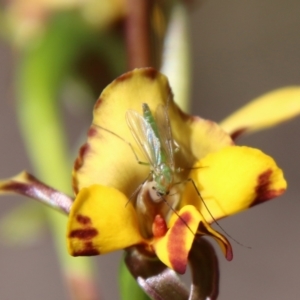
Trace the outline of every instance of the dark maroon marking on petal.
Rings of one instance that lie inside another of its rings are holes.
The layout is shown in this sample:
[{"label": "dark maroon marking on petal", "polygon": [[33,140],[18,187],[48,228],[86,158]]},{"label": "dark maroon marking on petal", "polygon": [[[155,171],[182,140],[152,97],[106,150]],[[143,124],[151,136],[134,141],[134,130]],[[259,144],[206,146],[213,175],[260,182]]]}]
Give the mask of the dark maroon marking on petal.
[{"label": "dark maroon marking on petal", "polygon": [[97,110],[100,106],[102,104],[103,100],[101,97],[99,97],[94,106],[94,110]]},{"label": "dark maroon marking on petal", "polygon": [[[227,243],[224,243],[224,241],[213,234],[209,231],[208,230],[206,226],[205,226],[203,222],[200,222],[198,228],[197,232],[198,232],[197,236],[201,235],[199,236],[207,235],[219,240],[225,248],[225,256],[228,261],[231,261],[233,258],[233,253],[231,245],[229,241],[223,236]],[[199,233],[200,231],[200,235]]]},{"label": "dark maroon marking on petal", "polygon": [[255,202],[259,202],[255,204],[257,204],[266,200],[269,200],[270,198],[269,196],[270,190],[269,188],[271,183],[270,178],[273,172],[271,171],[273,170],[267,170],[258,177],[257,187],[256,185],[255,191],[257,195],[255,200],[253,201]]},{"label": "dark maroon marking on petal", "polygon": [[247,132],[247,128],[245,127],[243,128],[237,129],[237,130],[233,132],[230,136],[231,136],[232,140],[234,140],[234,141],[238,138],[243,134],[246,132]]},{"label": "dark maroon marking on petal", "polygon": [[78,185],[78,181],[76,177],[74,176],[72,176],[72,187],[75,195],[77,195],[79,192]]},{"label": "dark maroon marking on petal", "polygon": [[189,213],[191,212],[186,211],[188,212],[183,213],[177,221],[179,221],[177,222],[181,221],[182,225],[187,226],[184,222],[186,222],[188,224],[192,218],[191,214]]},{"label": "dark maroon marking on petal", "polygon": [[81,229],[76,229],[71,231],[69,235],[69,238],[78,239],[80,240],[82,244],[81,244],[83,248],[75,250],[72,254],[74,256],[88,256],[99,255],[100,251],[96,248],[94,247],[92,239],[99,234],[98,230],[95,228],[91,227],[92,223],[92,220],[87,216],[82,215],[78,214],[77,216],[76,214],[76,220],[85,228]]},{"label": "dark maroon marking on petal", "polygon": [[22,176],[24,176],[25,182],[18,181],[19,179],[12,178],[4,183],[1,187],[0,190],[20,194],[29,197],[33,198],[51,207],[59,210],[67,214],[70,212],[70,208],[72,204],[73,200],[72,198],[43,183],[35,178],[34,176],[24,172],[23,171]]},{"label": "dark maroon marking on petal", "polygon": [[79,154],[77,158],[74,163],[74,170],[76,171],[83,165],[84,161],[84,157],[90,149],[90,147],[88,143],[86,143],[82,146],[81,147],[79,151]]},{"label": "dark maroon marking on petal", "polygon": [[28,189],[29,189],[28,184],[21,183],[12,181],[3,185],[1,188],[2,191],[11,191],[16,193],[25,194],[27,193]]},{"label": "dark maroon marking on petal", "polygon": [[201,232],[201,235],[206,235],[204,234],[208,235],[212,235],[211,234],[207,229],[206,226],[204,226],[203,222],[200,222],[198,228],[198,230],[196,230]]},{"label": "dark maroon marking on petal", "polygon": [[36,190],[40,188],[46,193],[54,192],[56,191],[52,188],[46,185],[37,179],[32,175],[28,173],[24,174],[25,179],[29,182],[18,182],[12,179],[5,184],[4,183],[0,190],[11,191],[16,193],[25,194],[29,194],[32,196],[34,195]]},{"label": "dark maroon marking on petal", "polygon": [[116,78],[114,82],[117,83],[125,81],[129,79],[133,76],[133,72],[131,71],[129,72],[128,72]]},{"label": "dark maroon marking on petal", "polygon": [[84,216],[79,214],[76,216],[76,219],[80,224],[85,225],[90,225],[92,224],[91,220],[88,216]]},{"label": "dark maroon marking on petal", "polygon": [[42,189],[44,194],[45,194],[50,197],[52,195],[50,194],[54,192],[55,191],[51,188],[49,186],[47,191],[44,186],[43,186],[37,181],[34,182],[35,186],[33,186],[33,182],[24,183],[13,181],[1,186],[1,190],[6,191],[12,192],[27,196],[32,197],[39,199],[38,194],[40,194],[40,189]]},{"label": "dark maroon marking on petal", "polygon": [[87,242],[84,244],[84,248],[73,253],[73,256],[92,256],[99,255],[100,253],[100,251],[95,248],[94,247],[92,243],[93,242]]},{"label": "dark maroon marking on petal", "polygon": [[39,183],[41,182],[32,175],[28,173],[25,173],[25,177],[28,181],[35,182],[39,182]]},{"label": "dark maroon marking on petal", "polygon": [[81,240],[88,240],[93,238],[98,235],[98,233],[97,229],[93,228],[87,228],[85,229],[76,229],[71,231],[69,235],[70,238],[77,238]]},{"label": "dark maroon marking on petal", "polygon": [[143,71],[143,76],[144,74],[146,78],[147,77],[152,80],[156,79],[156,78],[158,75],[159,74],[157,70],[153,68],[145,68]]},{"label": "dark maroon marking on petal", "polygon": [[171,233],[169,236],[167,247],[169,250],[169,259],[175,271],[179,273],[180,274],[184,274],[186,270],[188,253],[182,251],[182,245],[184,245],[185,241],[184,237],[182,235],[182,228],[187,226],[191,218],[191,216],[189,212],[184,212],[177,220],[174,224],[171,229]]},{"label": "dark maroon marking on petal", "polygon": [[88,129],[88,135],[87,133],[88,137],[93,137],[97,136],[98,132],[97,128],[93,127],[90,127],[89,131]]},{"label": "dark maroon marking on petal", "polygon": [[271,182],[270,178],[273,172],[272,170],[267,170],[258,177],[258,183],[255,189],[255,191],[257,195],[253,202],[252,201],[251,207],[264,202],[272,199],[282,194],[285,190],[286,189],[273,190],[275,189],[270,189]]}]

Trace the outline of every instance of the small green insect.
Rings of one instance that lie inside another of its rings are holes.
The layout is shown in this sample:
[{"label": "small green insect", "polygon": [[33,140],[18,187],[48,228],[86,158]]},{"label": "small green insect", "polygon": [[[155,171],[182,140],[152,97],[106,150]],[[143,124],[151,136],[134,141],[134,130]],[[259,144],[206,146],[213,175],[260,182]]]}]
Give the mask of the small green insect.
[{"label": "small green insect", "polygon": [[[143,219],[147,218],[147,213],[145,203],[143,203],[143,197],[138,197],[142,195],[144,190],[149,190],[152,201],[157,203],[164,201],[167,205],[169,210],[177,214],[184,224],[189,228],[188,224],[178,215],[175,209],[179,199],[174,199],[167,201],[170,191],[174,186],[183,182],[175,182],[176,174],[182,170],[181,168],[175,168],[175,161],[174,154],[178,151],[179,147],[177,143],[173,139],[171,126],[168,114],[168,107],[161,104],[157,107],[156,112],[154,117],[148,105],[149,104],[142,103],[143,115],[133,110],[127,110],[126,115],[127,123],[136,141],[148,159],[151,168],[152,182],[147,180],[139,187],[140,195],[138,195],[137,204],[139,206],[140,214]],[[201,196],[192,178],[184,180],[192,183],[198,195],[212,218],[221,230],[229,237],[237,243],[244,246],[226,232],[213,217]],[[151,194],[151,187],[156,191],[156,195]],[[195,233],[190,229],[193,235]]]},{"label": "small green insect", "polygon": [[[161,104],[157,107],[154,117],[147,103],[142,103],[143,115],[134,110],[128,110],[126,113],[126,120],[129,128],[135,140],[146,157],[149,162],[144,162],[140,161],[131,143],[130,143],[115,133],[98,125],[94,125],[114,135],[128,144],[132,150],[138,163],[144,165],[150,165],[151,170],[150,175],[138,188],[134,194],[138,193],[136,203],[139,212],[138,217],[142,219],[143,224],[147,218],[148,214],[147,208],[142,195],[148,191],[152,201],[158,203],[164,201],[167,205],[169,212],[173,212],[177,214],[175,208],[179,200],[178,197],[174,197],[178,190],[173,190],[174,186],[184,182],[190,182],[194,185],[195,190],[212,218],[220,229],[229,237],[239,244],[240,244],[225,231],[214,218],[206,205],[193,179],[189,178],[183,181],[175,182],[176,174],[185,169],[175,167],[175,153],[179,150],[179,146],[173,138],[171,126],[168,111],[168,106]],[[166,200],[168,196],[173,196],[172,199]],[[182,218],[182,222],[189,228],[185,221]],[[171,188],[175,193],[170,195]],[[149,222],[150,226],[153,223]],[[195,233],[191,230],[194,235]]]},{"label": "small green insect", "polygon": [[158,198],[157,201],[168,194],[171,188],[174,184],[175,172],[176,174],[174,155],[178,148],[178,147],[173,138],[168,112],[167,106],[161,105],[158,106],[154,117],[147,103],[142,103],[143,115],[139,114],[137,111],[129,110],[126,113],[126,120],[132,134],[140,148],[147,158],[148,163],[141,163],[144,164],[150,164],[152,179],[155,183],[154,189],[156,190]]}]

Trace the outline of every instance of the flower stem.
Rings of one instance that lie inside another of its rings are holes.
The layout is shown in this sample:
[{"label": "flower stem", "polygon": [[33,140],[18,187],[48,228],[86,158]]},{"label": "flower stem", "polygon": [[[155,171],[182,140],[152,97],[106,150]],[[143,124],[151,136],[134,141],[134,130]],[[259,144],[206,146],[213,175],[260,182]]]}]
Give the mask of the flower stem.
[{"label": "flower stem", "polygon": [[[40,45],[34,48],[24,50],[19,62],[16,76],[17,104],[17,110],[20,126],[26,147],[34,169],[41,179],[50,185],[67,193],[71,193],[71,167],[66,135],[63,129],[63,123],[57,99],[59,90],[62,80],[66,74],[66,63],[70,63],[68,47],[61,47],[63,29],[50,33]],[[44,207],[52,233],[61,267],[64,274],[71,299],[90,300],[98,299],[93,277],[94,270],[90,259],[82,258],[72,258],[67,254],[65,238],[66,225],[67,217]],[[62,44],[69,45],[65,39]]]},{"label": "flower stem", "polygon": [[128,65],[129,70],[134,68],[141,67],[146,67],[151,66],[150,61],[150,44],[149,40],[150,26],[149,19],[150,21],[150,0],[144,0],[142,1],[138,0],[127,0],[127,4],[128,12],[126,22],[125,31],[126,43],[127,47]]}]

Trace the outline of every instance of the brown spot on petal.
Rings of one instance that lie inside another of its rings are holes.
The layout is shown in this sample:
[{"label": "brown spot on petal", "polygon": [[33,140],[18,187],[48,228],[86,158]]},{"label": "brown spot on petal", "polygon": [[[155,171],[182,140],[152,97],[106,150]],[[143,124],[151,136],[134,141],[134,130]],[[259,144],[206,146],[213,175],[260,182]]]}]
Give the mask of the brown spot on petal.
[{"label": "brown spot on petal", "polygon": [[[28,173],[24,173],[24,178],[25,182],[20,182],[13,179],[10,180],[5,183],[1,186],[1,190],[4,191],[9,191],[25,195],[28,195],[33,196],[39,188],[43,188],[43,191],[46,192],[45,187],[42,183],[35,178],[35,177]],[[52,190],[50,187],[48,191]]]},{"label": "brown spot on petal", "polygon": [[79,154],[76,160],[75,159],[74,168],[75,172],[77,170],[83,165],[84,157],[90,149],[90,147],[88,143],[86,143],[82,146],[81,147],[79,151]]},{"label": "brown spot on petal", "polygon": [[247,128],[245,127],[246,128],[242,128],[238,129],[235,131],[230,135],[233,141],[234,140],[235,140],[247,131]]},{"label": "brown spot on petal", "polygon": [[[73,171],[75,172],[81,168],[84,162],[84,156],[90,151],[90,147],[88,143],[86,143],[80,148],[78,156],[75,161]],[[76,176],[76,174],[73,174],[72,179],[72,186],[75,193],[76,194],[79,192],[78,187],[78,182]]]},{"label": "brown spot on petal", "polygon": [[128,72],[124,74],[115,79],[116,84],[117,83],[125,81],[129,79],[133,76],[133,72]]},{"label": "brown spot on petal", "polygon": [[69,235],[70,238],[77,238],[81,240],[86,240],[91,239],[96,236],[98,235],[98,231],[94,228],[86,228],[84,229],[76,229],[71,231]]},{"label": "brown spot on petal", "polygon": [[203,222],[200,222],[198,228],[197,232],[198,231],[201,232],[201,235],[211,235],[209,231],[207,230],[206,226],[204,226]]},{"label": "brown spot on petal", "polygon": [[38,181],[34,176],[28,173],[27,174],[26,172],[24,177],[29,181],[34,182],[32,181],[37,182]]},{"label": "brown spot on petal", "polygon": [[88,135],[87,133],[88,137],[95,137],[96,136],[98,132],[97,128],[93,127],[90,127],[89,131],[88,129]]},{"label": "brown spot on petal", "polygon": [[184,274],[186,270],[188,253],[184,247],[185,243],[185,234],[183,234],[183,229],[184,227],[184,232],[191,218],[190,212],[184,212],[177,220],[174,224],[172,228],[169,236],[168,245],[169,259],[175,271],[181,274]]},{"label": "brown spot on petal", "polygon": [[91,225],[91,219],[89,217],[85,216],[79,214],[79,215],[76,216],[76,219],[80,224],[85,225]]},{"label": "brown spot on petal", "polygon": [[74,247],[72,255],[75,256],[91,256],[100,254],[100,251],[94,246],[93,242],[93,238],[97,236],[99,233],[97,229],[93,227],[92,226],[92,219],[87,216],[82,215],[78,214],[76,217],[77,222],[83,227],[76,229],[72,230],[69,234],[69,238],[74,240],[75,239],[76,240],[70,243],[74,243]]},{"label": "brown spot on petal", "polygon": [[84,248],[73,253],[73,256],[93,256],[98,255],[101,253],[93,246],[92,242],[88,242],[84,244]]},{"label": "brown spot on petal", "polygon": [[94,110],[97,110],[100,106],[102,104],[103,100],[101,97],[99,97],[94,106]]},{"label": "brown spot on petal", "polygon": [[78,181],[76,177],[74,175],[72,178],[72,187],[75,194],[76,196],[79,192],[78,185]]},{"label": "brown spot on petal", "polygon": [[[55,193],[55,190],[51,189],[50,186],[47,190],[45,187],[32,177],[32,182],[25,183],[13,181],[7,183],[2,186],[1,189],[3,191],[7,191],[16,193],[39,199],[39,197],[46,196],[50,198],[53,193]],[[43,193],[44,195],[41,194]]]},{"label": "brown spot on petal", "polygon": [[158,71],[153,68],[145,68],[143,71],[143,75],[144,75],[150,79],[153,80],[157,77],[158,73]]},{"label": "brown spot on petal", "polygon": [[271,180],[271,176],[273,172],[272,170],[267,170],[258,177],[258,182],[255,191],[257,195],[251,206],[254,206],[258,204],[262,203],[280,195],[286,190],[284,189],[277,190],[271,189],[270,190]]},{"label": "brown spot on petal", "polygon": [[28,189],[28,185],[25,185],[25,184],[12,181],[12,182],[7,183],[2,185],[1,190],[4,191],[12,191],[16,193],[25,194],[26,194]]}]

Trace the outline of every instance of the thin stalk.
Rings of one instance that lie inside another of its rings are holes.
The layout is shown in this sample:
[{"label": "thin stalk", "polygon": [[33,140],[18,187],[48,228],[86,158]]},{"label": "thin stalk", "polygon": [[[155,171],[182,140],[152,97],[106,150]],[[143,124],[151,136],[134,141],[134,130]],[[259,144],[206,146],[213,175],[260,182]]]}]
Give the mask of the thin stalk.
[{"label": "thin stalk", "polygon": [[149,39],[150,33],[150,6],[151,4],[149,0],[127,0],[127,9],[128,9],[126,22],[125,27],[125,35],[127,50],[127,56],[128,68],[131,69],[139,67],[146,67],[151,66],[150,59],[150,43]]},{"label": "thin stalk", "polygon": [[[35,171],[42,180],[48,184],[69,194],[71,193],[71,167],[66,135],[64,130],[61,111],[57,99],[62,79],[66,72],[66,64],[70,62],[70,55],[66,51],[68,43],[62,36],[63,30],[59,29],[48,36],[45,43],[39,47],[23,51],[18,67],[16,76],[17,104],[17,110],[20,127],[27,151]],[[98,300],[94,279],[94,269],[91,260],[86,258],[72,258],[67,254],[65,237],[67,218],[59,213],[44,207],[53,236],[61,268],[64,275],[71,299],[82,300]]]}]

